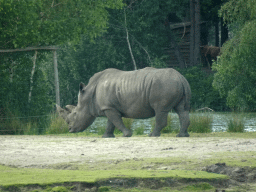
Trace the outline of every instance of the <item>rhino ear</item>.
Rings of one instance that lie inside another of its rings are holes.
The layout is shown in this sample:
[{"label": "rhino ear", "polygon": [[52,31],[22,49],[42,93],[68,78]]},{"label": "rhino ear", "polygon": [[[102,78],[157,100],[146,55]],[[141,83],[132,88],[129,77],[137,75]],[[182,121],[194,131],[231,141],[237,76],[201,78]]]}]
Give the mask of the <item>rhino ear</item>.
[{"label": "rhino ear", "polygon": [[67,110],[71,113],[76,106],[72,105],[67,105],[65,106]]},{"label": "rhino ear", "polygon": [[84,93],[84,88],[87,86],[85,84],[81,82],[79,86],[79,91],[82,93]]}]

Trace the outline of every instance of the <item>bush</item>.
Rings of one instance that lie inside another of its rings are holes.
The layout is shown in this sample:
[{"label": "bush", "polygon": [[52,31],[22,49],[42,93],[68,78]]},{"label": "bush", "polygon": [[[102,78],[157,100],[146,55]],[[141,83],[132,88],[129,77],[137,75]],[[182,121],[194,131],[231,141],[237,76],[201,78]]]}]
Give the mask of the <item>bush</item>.
[{"label": "bush", "polygon": [[188,81],[190,85],[192,94],[191,99],[191,106],[192,110],[195,110],[204,107],[208,107],[216,111],[224,111],[228,109],[226,105],[226,100],[225,98],[221,98],[219,92],[213,88],[212,84],[213,82],[214,77],[212,73],[206,73],[201,66],[195,66],[194,67],[190,67],[186,69],[177,69]]},{"label": "bush", "polygon": [[134,128],[134,134],[137,135],[143,135],[144,133],[145,125],[141,125],[141,126],[136,128],[135,130]]},{"label": "bush", "polygon": [[67,124],[64,119],[57,114],[58,113],[54,113],[52,114],[51,115],[50,124],[46,131],[46,134],[57,134],[68,133],[69,131],[68,125]]},{"label": "bush", "polygon": [[[178,133],[179,131],[179,130],[177,127],[176,129],[172,122],[172,119],[171,114],[168,114],[167,119],[167,126],[162,129],[161,132],[162,133],[171,133],[173,132]],[[151,127],[152,125],[151,132],[152,132],[155,127],[156,122],[154,117],[153,119],[152,117],[151,122]]]},{"label": "bush", "polygon": [[235,115],[237,116],[233,116],[228,122],[228,127],[227,132],[244,132],[245,127],[243,117],[239,116]]},{"label": "bush", "polygon": [[193,114],[195,115],[190,116],[190,127],[189,125],[188,130],[189,132],[200,133],[208,133],[212,131],[212,124],[213,118],[211,116],[207,115],[197,115]]},{"label": "bush", "polygon": [[18,111],[17,110],[13,111],[11,111],[8,107],[1,109],[0,118],[0,134],[23,134],[22,123],[22,122],[19,117],[20,115]]},{"label": "bush", "polygon": [[38,133],[38,127],[37,122],[35,122],[29,121],[29,122],[23,125],[23,131],[24,135],[37,135]]}]

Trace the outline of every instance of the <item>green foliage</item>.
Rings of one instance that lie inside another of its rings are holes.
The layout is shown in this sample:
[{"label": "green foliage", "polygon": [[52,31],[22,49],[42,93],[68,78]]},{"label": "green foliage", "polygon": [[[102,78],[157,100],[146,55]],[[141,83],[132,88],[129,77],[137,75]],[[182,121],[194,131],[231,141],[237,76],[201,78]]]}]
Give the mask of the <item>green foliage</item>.
[{"label": "green foliage", "polygon": [[200,133],[208,133],[212,132],[212,123],[213,119],[210,114],[205,114],[203,115],[190,115],[190,124],[188,130],[189,132]]},{"label": "green foliage", "polygon": [[110,191],[111,187],[106,186],[102,186],[98,188],[98,191],[101,192]]},{"label": "green foliage", "polygon": [[233,116],[230,120],[229,118],[227,125],[228,123],[228,127],[227,132],[240,132],[240,133],[244,132],[245,126],[245,125],[244,121],[243,116],[239,115],[233,115]]},{"label": "green foliage", "polygon": [[230,0],[222,6],[219,12],[220,16],[222,16],[225,22],[226,21],[228,23],[233,23],[235,22],[243,24],[247,22],[247,21],[251,21],[256,19],[256,5],[254,0]]},{"label": "green foliage", "polygon": [[136,135],[143,135],[144,134],[145,126],[143,125],[140,126],[135,128],[133,132],[135,136]]},{"label": "green foliage", "polygon": [[189,185],[184,188],[183,189],[183,190],[188,191],[200,191],[204,190],[202,191],[213,189],[214,187],[208,183],[196,183],[198,184]]},{"label": "green foliage", "polygon": [[20,115],[18,111],[10,111],[10,109],[9,108],[5,108],[5,110],[0,112],[5,112],[0,114],[1,115],[0,124],[0,134],[21,134],[22,132],[22,127],[21,129],[22,124],[21,120],[18,118],[16,117]]},{"label": "green foliage", "polygon": [[129,118],[122,118],[122,120],[124,124],[127,129],[131,129],[133,121],[133,119]]},{"label": "green foliage", "polygon": [[68,192],[68,189],[66,187],[62,186],[57,186],[53,188],[52,188],[51,192]]},{"label": "green foliage", "polygon": [[[103,135],[105,133],[106,129],[106,127],[100,126],[98,126],[97,129],[97,134],[99,135]],[[120,133],[122,132],[118,130]],[[115,130],[116,132],[116,129]]]},{"label": "green foliage", "polygon": [[48,134],[59,134],[68,133],[69,129],[67,124],[63,118],[58,115],[58,113],[52,113],[50,117],[50,121],[49,126],[46,130],[45,133]]},{"label": "green foliage", "polygon": [[256,88],[255,84],[256,80],[256,65],[253,63],[256,63],[256,44],[254,40],[256,37],[256,20],[248,22],[244,26],[242,30],[236,34],[234,38],[225,43],[222,49],[222,53],[221,57],[218,62],[213,65],[213,67],[217,72],[214,77],[213,86],[218,90],[222,97],[226,97],[228,106],[235,110],[239,110],[243,111],[248,110],[256,110]]},{"label": "green foliage", "polygon": [[0,42],[1,48],[11,48],[32,46],[55,45],[70,41],[79,41],[81,34],[82,34],[92,38],[102,33],[106,30],[108,19],[108,13],[107,9],[123,8],[123,4],[121,0],[111,0],[107,1],[99,0],[90,0],[84,1],[80,0],[74,1],[64,0],[59,3],[55,1],[46,0],[30,1],[23,1],[1,0],[0,17]]},{"label": "green foliage", "polygon": [[29,121],[29,122],[24,124],[23,127],[24,127],[23,130],[23,134],[26,135],[37,135],[38,133],[38,127],[37,122],[35,122]]},{"label": "green foliage", "polygon": [[207,74],[207,73],[203,71],[202,67],[198,66],[194,66],[183,70],[178,69],[181,73],[188,81],[190,85],[192,94],[191,102],[191,106],[192,110],[195,110],[204,107],[208,107],[214,110],[218,111],[222,111],[227,109],[225,102],[225,98],[221,98],[220,95],[217,90],[214,89],[212,85],[213,79],[213,74]]},{"label": "green foliage", "polygon": [[222,97],[227,98],[227,105],[234,110],[247,111],[254,111],[256,108],[256,88],[255,84],[256,80],[256,68],[255,64],[256,58],[256,45],[255,41],[256,35],[256,13],[255,15],[256,5],[253,0],[231,0],[222,7],[220,11],[220,15],[223,16],[224,20],[232,25],[238,25],[239,27],[235,32],[234,37],[224,44],[222,48],[222,53],[220,59],[213,65],[213,69],[217,71],[214,78],[213,86],[218,90]]}]

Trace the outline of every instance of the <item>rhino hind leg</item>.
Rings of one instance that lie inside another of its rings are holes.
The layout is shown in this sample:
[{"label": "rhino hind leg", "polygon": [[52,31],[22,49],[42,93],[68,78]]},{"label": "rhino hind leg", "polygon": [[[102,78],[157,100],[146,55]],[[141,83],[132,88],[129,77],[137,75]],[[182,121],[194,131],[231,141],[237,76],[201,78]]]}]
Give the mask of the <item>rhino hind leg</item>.
[{"label": "rhino hind leg", "polygon": [[185,110],[185,101],[183,100],[178,104],[179,105],[175,107],[175,110],[179,117],[180,123],[180,133],[176,136],[179,137],[189,137],[188,130],[187,132],[190,122],[189,115],[189,111],[187,110]]},{"label": "rhino hind leg", "polygon": [[162,134],[160,133],[163,128],[166,127],[167,123],[167,120],[168,112],[156,112],[156,122],[154,130],[148,135],[151,137],[158,137]]},{"label": "rhino hind leg", "polygon": [[115,127],[113,123],[109,120],[108,119],[107,126],[106,130],[103,136],[101,137],[104,138],[111,138],[115,137],[114,133]]},{"label": "rhino hind leg", "polygon": [[107,109],[109,110],[105,110],[105,114],[107,117],[109,122],[110,121],[111,121],[113,125],[121,131],[123,132],[123,137],[131,137],[132,135],[132,131],[126,128],[123,123],[121,116],[121,114],[117,111],[114,109]]}]

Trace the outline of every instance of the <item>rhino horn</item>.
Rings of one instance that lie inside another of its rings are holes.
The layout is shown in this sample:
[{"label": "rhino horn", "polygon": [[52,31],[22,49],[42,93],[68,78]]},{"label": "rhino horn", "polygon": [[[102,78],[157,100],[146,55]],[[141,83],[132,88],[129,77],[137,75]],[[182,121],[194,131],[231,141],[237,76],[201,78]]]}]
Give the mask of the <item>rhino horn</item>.
[{"label": "rhino horn", "polygon": [[72,105],[67,105],[65,106],[67,110],[71,113],[76,106]]},{"label": "rhino horn", "polygon": [[65,120],[66,120],[67,115],[70,113],[69,110],[61,108],[60,106],[56,104],[56,107],[57,111],[61,117]]}]

